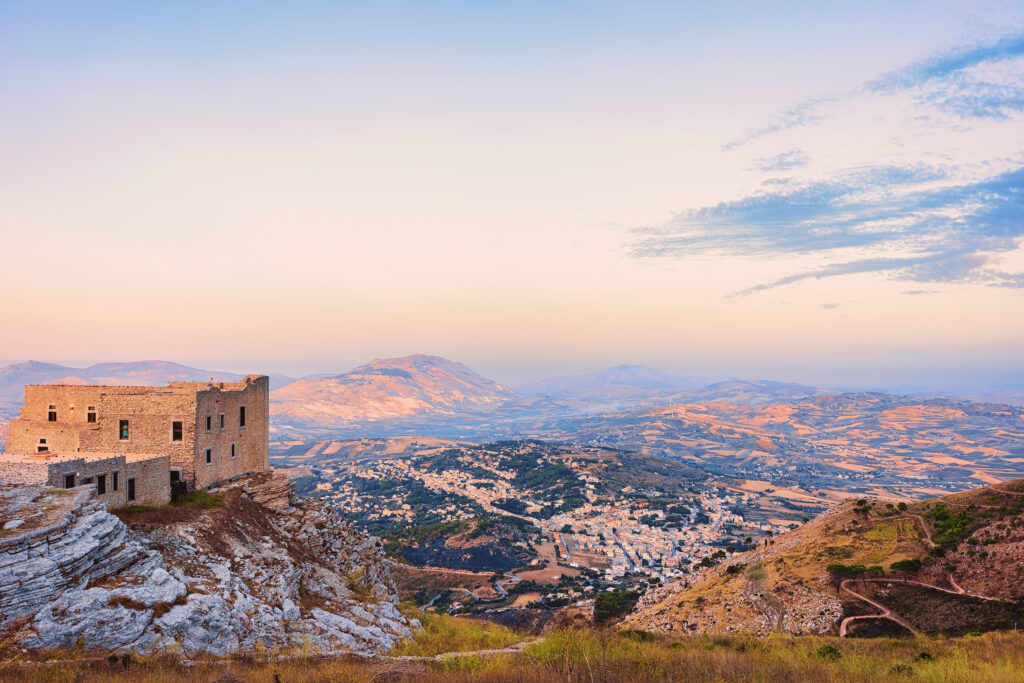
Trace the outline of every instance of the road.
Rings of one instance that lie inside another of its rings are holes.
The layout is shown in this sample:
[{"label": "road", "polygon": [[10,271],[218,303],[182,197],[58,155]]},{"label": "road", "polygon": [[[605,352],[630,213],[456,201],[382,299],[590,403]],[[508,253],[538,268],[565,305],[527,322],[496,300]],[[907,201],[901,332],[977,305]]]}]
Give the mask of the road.
[{"label": "road", "polygon": [[[883,611],[880,615],[862,615],[847,617],[840,623],[840,637],[846,637],[848,624],[853,621],[859,619],[884,618],[892,620],[916,634],[912,626],[904,619],[883,605],[852,590],[849,586],[853,580],[849,579],[842,581],[841,588],[858,599],[862,600]],[[947,578],[954,589],[949,589],[918,581],[908,580],[899,581],[889,578],[870,578],[860,579],[861,582],[882,583],[901,583],[923,587],[955,595],[962,595],[987,601],[997,601],[1014,602],[1002,598],[967,592],[955,580],[951,575]]]},{"label": "road", "polygon": [[917,631],[904,619],[888,608],[852,590],[849,586],[851,579],[847,579],[842,582],[841,587],[844,591],[882,611],[882,614],[870,615],[862,615],[846,617],[841,623],[839,633],[840,637],[846,637],[849,623],[859,619],[880,619],[882,618],[891,620],[910,631],[912,634],[917,635]]}]

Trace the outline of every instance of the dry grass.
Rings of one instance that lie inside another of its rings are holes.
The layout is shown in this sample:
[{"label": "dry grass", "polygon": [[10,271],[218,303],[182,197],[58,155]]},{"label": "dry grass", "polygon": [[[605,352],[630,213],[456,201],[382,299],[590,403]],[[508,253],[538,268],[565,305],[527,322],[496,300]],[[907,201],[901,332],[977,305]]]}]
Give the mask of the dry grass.
[{"label": "dry grass", "polygon": [[[451,658],[438,663],[349,659],[325,660],[302,659],[276,663],[236,661],[220,665],[179,666],[174,657],[132,660],[126,664],[101,658],[92,664],[65,663],[30,669],[0,668],[0,680],[20,681],[157,683],[243,680],[265,683],[404,680],[450,682],[468,681],[545,683],[559,681],[594,683],[634,681],[732,681],[743,683],[876,683],[883,680],[986,683],[1024,681],[1024,634],[992,633],[980,637],[957,639],[919,638],[863,640],[841,640],[833,638],[774,636],[764,639],[737,637],[702,637],[682,639],[610,631],[576,630],[555,633],[522,654],[482,657]],[[443,626],[433,636],[462,635]]]},{"label": "dry grass", "polygon": [[425,612],[414,608],[405,610],[408,615],[421,620],[422,628],[417,631],[413,639],[401,642],[391,654],[398,656],[432,656],[446,652],[457,651],[461,652],[482,650],[499,649],[530,639],[530,637],[494,623],[479,620],[457,617],[441,613]]}]

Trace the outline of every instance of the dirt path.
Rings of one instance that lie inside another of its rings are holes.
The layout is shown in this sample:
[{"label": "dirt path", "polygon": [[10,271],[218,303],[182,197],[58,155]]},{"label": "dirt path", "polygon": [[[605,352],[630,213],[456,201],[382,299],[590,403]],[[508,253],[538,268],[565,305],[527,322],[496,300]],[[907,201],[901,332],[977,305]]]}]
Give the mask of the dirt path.
[{"label": "dirt path", "polygon": [[923,532],[930,547],[939,547],[933,540],[931,532],[927,524],[922,516],[914,513],[904,513],[905,515],[916,519],[920,524]]},{"label": "dirt path", "polygon": [[870,615],[860,615],[847,617],[841,622],[839,633],[840,637],[847,637],[848,625],[852,622],[859,619],[888,619],[909,630],[912,634],[917,635],[917,631],[904,619],[885,606],[870,599],[852,590],[849,586],[852,580],[848,579],[842,582],[841,587],[844,591],[882,611],[882,614]]},{"label": "dirt path", "polygon": [[[885,618],[892,620],[916,634],[915,630],[901,617],[882,605],[852,590],[848,585],[853,580],[847,579],[842,582],[841,588],[850,594],[879,609],[883,610],[883,614],[875,615],[858,615],[845,618],[840,625],[840,637],[846,637],[848,624],[856,619]],[[900,583],[922,587],[943,592],[954,595],[959,595],[989,601],[996,601],[1015,602],[1002,598],[982,595],[969,592],[956,583],[951,574],[947,579],[954,588],[950,589],[918,581],[908,580],[897,580],[889,578],[865,578],[860,581],[875,583]]]}]

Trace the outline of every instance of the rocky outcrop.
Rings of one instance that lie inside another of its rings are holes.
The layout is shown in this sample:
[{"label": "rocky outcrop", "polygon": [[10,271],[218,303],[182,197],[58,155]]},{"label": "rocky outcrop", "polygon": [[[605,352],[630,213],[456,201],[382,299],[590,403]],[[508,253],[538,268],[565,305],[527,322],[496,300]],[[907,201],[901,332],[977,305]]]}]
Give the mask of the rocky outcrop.
[{"label": "rocky outcrop", "polygon": [[32,502],[38,510],[32,514],[45,513],[47,506],[64,509],[57,521],[11,536],[0,538],[0,629],[19,618],[34,614],[66,592],[83,588],[91,581],[119,573],[129,568],[138,573],[145,574],[160,563],[159,556],[145,548],[116,517],[106,512],[103,504],[93,500],[91,492],[85,489],[68,492],[50,493],[35,487],[5,487],[8,500],[20,498]]},{"label": "rocky outcrop", "polygon": [[[52,529],[0,542],[0,604],[4,623],[20,629],[17,637],[28,648],[74,647],[147,653],[174,647],[189,655],[204,653],[223,655],[263,648],[333,651],[384,652],[419,626],[396,610],[397,597],[379,542],[355,531],[348,523],[318,502],[293,498],[276,477],[260,476],[233,482],[220,492],[224,501],[212,509],[183,511],[174,507],[122,520],[84,498]],[[23,626],[16,617],[30,617]]]}]

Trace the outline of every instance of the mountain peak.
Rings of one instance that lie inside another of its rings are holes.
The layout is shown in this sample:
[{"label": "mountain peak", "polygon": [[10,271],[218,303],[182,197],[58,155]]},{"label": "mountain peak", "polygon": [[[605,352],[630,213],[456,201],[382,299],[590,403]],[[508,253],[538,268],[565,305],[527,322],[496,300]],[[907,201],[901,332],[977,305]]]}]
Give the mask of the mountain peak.
[{"label": "mountain peak", "polygon": [[438,356],[415,354],[403,357],[377,359],[339,375],[303,379],[273,393],[272,412],[306,422],[328,425],[351,420],[369,420],[403,418],[426,414],[446,414],[495,406],[514,397],[508,389],[478,374],[463,364]]}]

